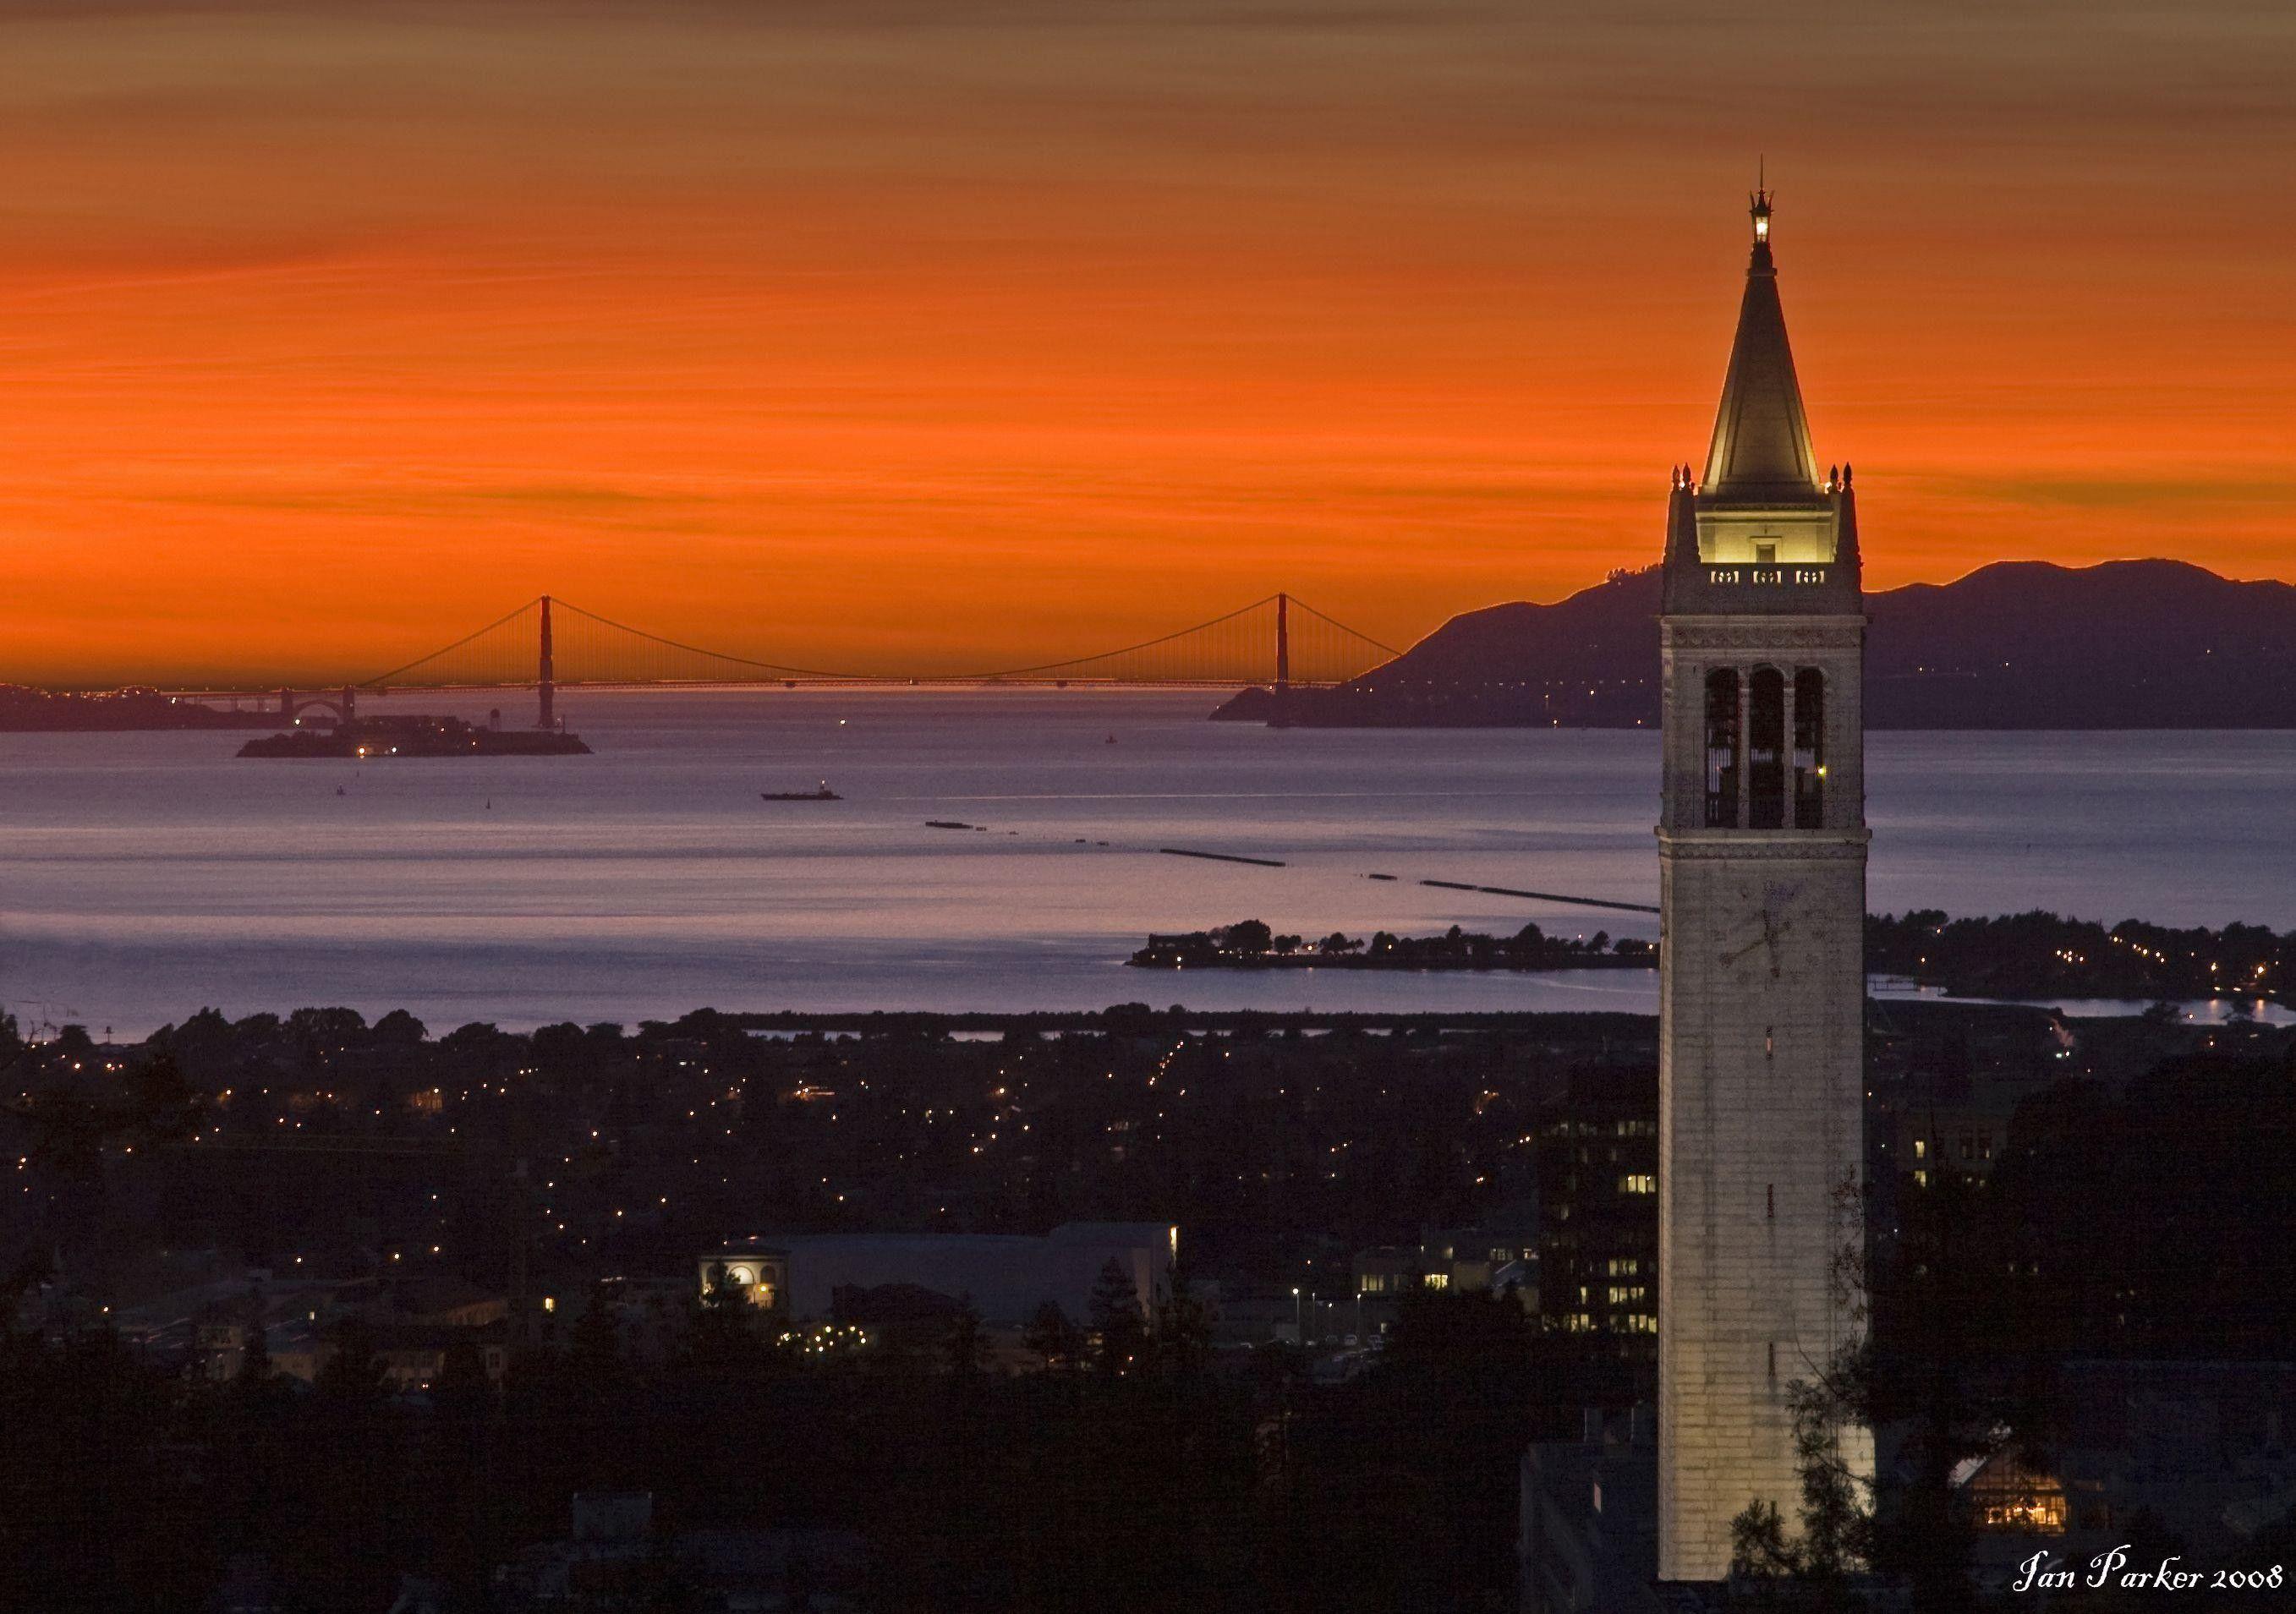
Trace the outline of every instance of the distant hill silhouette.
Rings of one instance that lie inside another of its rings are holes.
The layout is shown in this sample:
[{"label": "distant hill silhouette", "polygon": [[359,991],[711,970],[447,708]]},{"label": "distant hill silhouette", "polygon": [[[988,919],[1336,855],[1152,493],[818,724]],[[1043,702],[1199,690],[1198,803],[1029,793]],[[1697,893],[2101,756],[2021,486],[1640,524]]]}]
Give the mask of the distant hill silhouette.
[{"label": "distant hill silhouette", "polygon": [[[2071,569],[2038,561],[1997,562],[1948,585],[1915,585],[1867,595],[1866,726],[1880,729],[2296,728],[2296,586],[2278,581],[2234,581],[2185,562],[2145,559]],[[1659,720],[1658,571],[1622,573],[1555,604],[1508,603],[1460,615],[1396,659],[1336,689],[1244,692],[1220,709],[1218,717],[1334,726],[1654,726]]]}]

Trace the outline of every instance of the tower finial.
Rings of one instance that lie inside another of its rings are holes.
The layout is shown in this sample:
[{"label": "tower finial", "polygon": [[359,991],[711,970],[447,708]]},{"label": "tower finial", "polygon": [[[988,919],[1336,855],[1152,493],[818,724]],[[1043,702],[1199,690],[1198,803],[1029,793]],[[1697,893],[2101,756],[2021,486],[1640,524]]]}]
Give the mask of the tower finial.
[{"label": "tower finial", "polygon": [[1750,198],[1750,211],[1752,222],[1754,242],[1757,246],[1767,244],[1772,208],[1771,197],[1766,187],[1766,158],[1758,156],[1758,183],[1756,190]]}]

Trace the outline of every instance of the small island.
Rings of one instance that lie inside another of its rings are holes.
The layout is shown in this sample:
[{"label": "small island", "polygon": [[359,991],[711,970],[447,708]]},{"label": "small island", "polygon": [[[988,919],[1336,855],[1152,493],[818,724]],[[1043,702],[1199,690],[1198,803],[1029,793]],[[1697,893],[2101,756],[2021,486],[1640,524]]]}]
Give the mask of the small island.
[{"label": "small island", "polygon": [[1297,935],[1278,935],[1256,918],[1210,930],[1149,937],[1147,944],[1126,960],[1133,967],[1167,969],[1222,969],[1341,968],[1434,971],[1448,970],[1531,971],[1595,968],[1649,969],[1659,962],[1656,944],[1633,938],[1612,939],[1603,930],[1586,939],[1548,936],[1534,922],[1506,938],[1466,931],[1456,924],[1440,936],[1414,938],[1378,930],[1367,941],[1336,931],[1313,943]]},{"label": "small island", "polygon": [[474,726],[457,717],[430,715],[357,718],[335,726],[299,729],[248,741],[237,754],[242,758],[377,759],[588,755],[592,750],[576,734],[551,729],[517,730]]},{"label": "small island", "polygon": [[[1956,920],[1935,909],[1867,916],[1865,962],[1868,973],[1955,997],[2013,1001],[2115,1000],[2132,1003],[2224,1001],[2248,1013],[2259,1004],[2290,1004],[2289,966],[2296,961],[2296,933],[2236,922],[2219,928],[2174,929],[2128,919],[2112,926],[2044,912]],[[1408,937],[1377,930],[1366,940],[1335,931],[1317,941],[1275,932],[1259,920],[1182,934],[1154,934],[1125,962],[1140,968],[1256,970],[1289,968],[1516,971],[1656,967],[1660,953],[1655,942],[1599,932],[1584,938],[1549,936],[1533,922],[1509,937],[1469,932],[1456,925],[1439,936]]]}]

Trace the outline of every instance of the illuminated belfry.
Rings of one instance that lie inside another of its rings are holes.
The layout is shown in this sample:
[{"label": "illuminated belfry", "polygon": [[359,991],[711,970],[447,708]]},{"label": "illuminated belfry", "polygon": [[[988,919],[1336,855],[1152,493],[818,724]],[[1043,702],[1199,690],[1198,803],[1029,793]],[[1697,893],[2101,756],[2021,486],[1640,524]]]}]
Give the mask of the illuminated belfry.
[{"label": "illuminated belfry", "polygon": [[[1751,266],[1703,477],[1677,466],[1669,501],[1660,626],[1664,691],[1662,813],[1658,830],[1662,889],[1659,1526],[1660,1580],[1714,1582],[1728,1572],[1732,1520],[1756,1499],[1775,1504],[1792,1531],[1800,1501],[1789,1390],[1824,1369],[1853,1325],[1835,1282],[1836,1253],[1861,1240],[1863,927],[1867,840],[1863,814],[1861,683],[1865,623],[1854,503],[1847,468],[1821,472],[1814,455],[1777,291],[1767,193],[1755,193]],[[1871,1474],[1871,1437],[1854,1429],[1841,1436],[1852,1468]]]}]

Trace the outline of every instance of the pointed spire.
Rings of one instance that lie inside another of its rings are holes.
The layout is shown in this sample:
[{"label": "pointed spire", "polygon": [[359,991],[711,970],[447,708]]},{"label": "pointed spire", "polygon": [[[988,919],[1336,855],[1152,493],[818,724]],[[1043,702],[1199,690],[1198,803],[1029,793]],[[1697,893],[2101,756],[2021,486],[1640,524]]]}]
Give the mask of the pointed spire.
[{"label": "pointed spire", "polygon": [[1767,189],[1759,186],[1750,199],[1753,237],[1751,260],[1733,349],[1701,490],[1719,498],[1811,498],[1819,493],[1818,476],[1784,323],[1769,239],[1772,202]]}]

